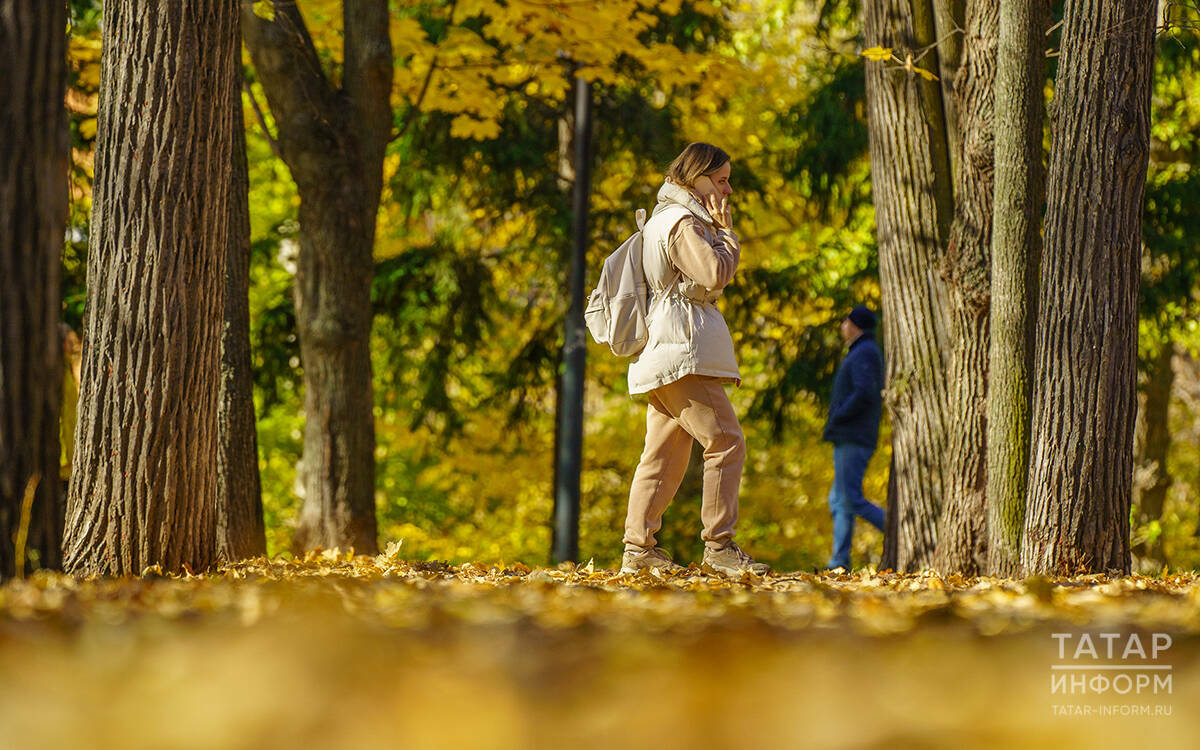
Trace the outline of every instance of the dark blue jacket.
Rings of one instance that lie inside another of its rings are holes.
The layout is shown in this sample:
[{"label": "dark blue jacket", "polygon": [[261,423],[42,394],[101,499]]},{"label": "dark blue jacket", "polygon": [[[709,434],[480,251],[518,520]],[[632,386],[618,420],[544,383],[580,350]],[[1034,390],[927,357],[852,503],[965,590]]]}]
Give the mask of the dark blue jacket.
[{"label": "dark blue jacket", "polygon": [[823,436],[824,441],[836,443],[848,442],[876,448],[882,409],[882,391],[884,383],[883,359],[872,332],[864,332],[851,345],[835,375],[829,414]]}]

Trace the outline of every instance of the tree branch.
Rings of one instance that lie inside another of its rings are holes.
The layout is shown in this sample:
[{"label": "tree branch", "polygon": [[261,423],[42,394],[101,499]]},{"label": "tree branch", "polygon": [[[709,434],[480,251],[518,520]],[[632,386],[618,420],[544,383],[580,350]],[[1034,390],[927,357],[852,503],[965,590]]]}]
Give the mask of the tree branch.
[{"label": "tree branch", "polygon": [[396,133],[392,135],[389,142],[393,142],[402,137],[416,118],[428,90],[430,86],[433,75],[437,67],[437,56],[436,52],[430,62],[430,66],[424,79],[416,101],[410,107],[403,124]]},{"label": "tree branch", "polygon": [[248,81],[243,80],[243,90],[250,100],[253,109],[264,136],[268,142],[272,151],[276,157],[282,159],[282,154],[278,140],[271,134],[265,120],[265,117]]},{"label": "tree branch", "polygon": [[295,158],[299,153],[327,152],[340,141],[340,133],[345,127],[346,114],[340,97],[328,83],[311,37],[295,3],[288,0],[273,0],[274,20],[265,19],[254,13],[251,0],[242,0],[242,24],[244,38],[276,124],[279,150],[297,182],[318,181],[328,178],[316,164]]},{"label": "tree branch", "polygon": [[[431,59],[429,68],[424,79],[416,101],[410,108],[403,124],[397,132],[390,137],[389,142],[394,142],[403,136],[415,119],[430,87],[433,75],[438,67],[438,53],[436,50]],[[458,0],[453,0],[450,6],[447,21],[448,26],[453,24],[453,19],[457,6]]]}]

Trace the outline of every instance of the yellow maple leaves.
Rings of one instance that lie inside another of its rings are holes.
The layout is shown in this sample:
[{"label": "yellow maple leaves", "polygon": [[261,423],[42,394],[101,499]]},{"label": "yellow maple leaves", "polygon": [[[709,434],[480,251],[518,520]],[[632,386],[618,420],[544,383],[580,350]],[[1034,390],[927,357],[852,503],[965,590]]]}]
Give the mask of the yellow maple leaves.
[{"label": "yellow maple leaves", "polygon": [[890,60],[894,57],[892,49],[880,46],[876,46],[862,51],[861,55],[869,60],[878,62]]},{"label": "yellow maple leaves", "polygon": [[[1148,736],[1166,747],[1195,745],[1189,706],[1200,684],[1193,669],[1200,588],[1192,575],[1174,580],[1128,579],[1119,591],[1081,578],[1055,588],[1045,602],[1020,582],[942,580],[934,576],[793,576],[765,581],[728,581],[702,576],[621,576],[597,566],[532,569],[524,565],[407,563],[393,550],[373,558],[319,552],[297,562],[250,560],[206,576],[81,580],[44,573],[0,587],[0,664],[12,678],[0,683],[0,708],[8,747],[245,747],[314,746],[329,750],[374,746],[512,749],[549,745],[586,749],[611,746],[614,732],[661,737],[669,747],[704,747],[727,738],[748,746],[807,747],[817,744],[934,745],[950,735],[965,746],[1143,746]],[[1164,703],[1175,716],[1065,720],[1050,711],[1056,701],[1047,684],[1059,649],[1049,634],[1098,628],[1176,633],[1168,661],[1175,664],[1173,694],[1112,697],[1126,703]],[[727,695],[719,726],[699,719],[713,692],[715,663]]]},{"label": "yellow maple leaves", "polygon": [[96,131],[97,94],[100,84],[101,38],[97,35],[74,35],[69,38],[68,51],[68,58],[74,77],[73,85],[67,95],[67,105],[70,111],[82,116],[79,122],[79,133],[87,141],[95,137]]},{"label": "yellow maple leaves", "polygon": [[[642,35],[660,22],[650,8],[667,15],[679,12],[680,0],[658,3],[648,0],[600,0],[596,2],[533,2],[529,0],[462,0],[455,6],[449,29],[435,40],[414,16],[397,16],[391,22],[391,37],[399,65],[395,79],[395,99],[429,112],[437,111],[455,115],[451,132],[455,137],[485,139],[497,137],[504,103],[514,92],[559,103],[568,97],[572,74],[604,85],[637,86],[648,78],[659,80],[666,90],[696,83],[715,62],[711,58],[684,51],[671,44],[643,41]],[[709,91],[703,105],[712,112],[720,106],[721,91]],[[695,7],[701,13],[716,14],[722,11],[710,2]],[[619,64],[622,59],[634,62],[641,69],[632,75]]]},{"label": "yellow maple leaves", "polygon": [[896,62],[900,68],[911,74],[916,74],[928,81],[935,81],[940,80],[937,75],[917,65],[911,52],[906,53],[904,59],[899,58],[892,49],[876,45],[861,52],[861,56],[873,62]]}]

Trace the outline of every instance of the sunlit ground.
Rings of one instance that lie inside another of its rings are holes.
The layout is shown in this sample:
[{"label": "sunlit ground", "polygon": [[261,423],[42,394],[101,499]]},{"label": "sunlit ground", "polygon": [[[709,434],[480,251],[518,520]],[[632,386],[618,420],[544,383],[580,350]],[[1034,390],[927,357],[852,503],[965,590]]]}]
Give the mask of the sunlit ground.
[{"label": "sunlit ground", "polygon": [[[862,573],[852,577],[796,574],[733,582],[693,570],[666,580],[596,569],[561,570],[406,563],[391,556],[346,560],[328,552],[304,562],[254,561],[209,576],[86,581],[43,574],[0,587],[0,746],[18,748],[401,748],[1004,747],[1196,747],[1200,732],[1200,579],[1191,574],[1152,578],[1005,581]],[[1089,686],[1071,696],[1066,674]]]}]

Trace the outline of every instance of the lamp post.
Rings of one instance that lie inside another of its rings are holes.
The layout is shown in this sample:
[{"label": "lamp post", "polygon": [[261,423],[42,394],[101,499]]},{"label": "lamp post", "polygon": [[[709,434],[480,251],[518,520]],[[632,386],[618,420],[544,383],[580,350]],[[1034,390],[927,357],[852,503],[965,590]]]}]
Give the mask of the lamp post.
[{"label": "lamp post", "polygon": [[556,562],[575,561],[578,557],[583,431],[583,405],[586,347],[586,336],[583,316],[585,291],[588,208],[590,191],[591,125],[591,84],[577,75],[575,83],[574,154],[574,178],[572,208],[573,246],[569,271],[570,302],[565,324],[561,400],[557,416],[559,436],[557,443],[553,557]]}]

